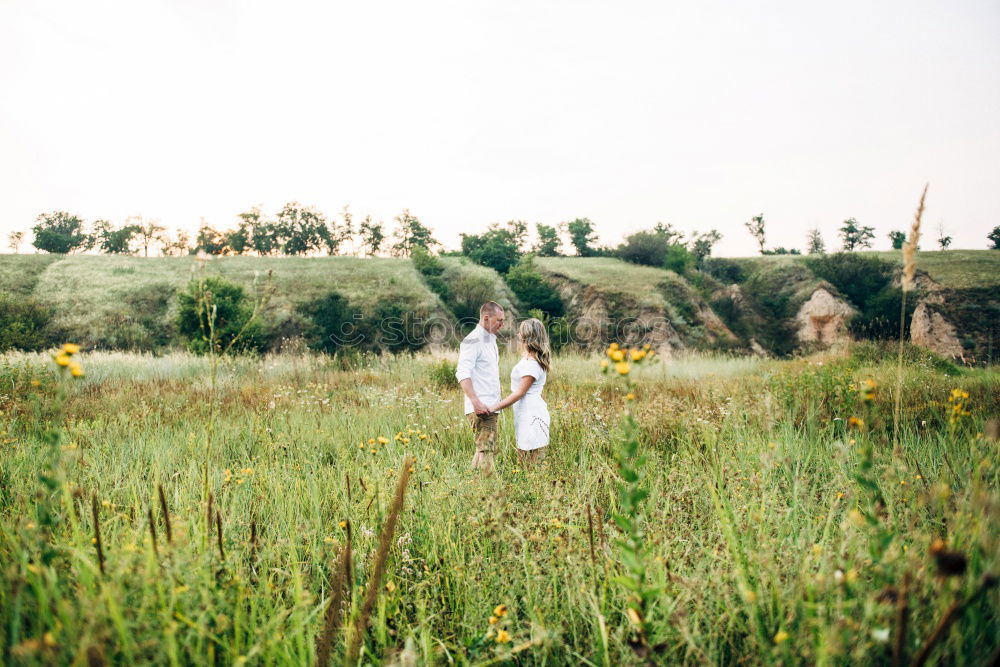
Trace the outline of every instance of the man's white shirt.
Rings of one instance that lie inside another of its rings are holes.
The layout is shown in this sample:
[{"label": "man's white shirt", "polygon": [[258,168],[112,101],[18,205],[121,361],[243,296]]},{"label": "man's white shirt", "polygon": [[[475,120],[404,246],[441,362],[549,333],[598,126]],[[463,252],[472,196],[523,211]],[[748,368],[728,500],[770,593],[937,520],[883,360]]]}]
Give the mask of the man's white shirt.
[{"label": "man's white shirt", "polygon": [[[474,330],[462,340],[456,372],[458,382],[471,377],[473,390],[482,402],[488,406],[499,402],[501,397],[501,387],[499,373],[499,359],[496,337],[478,324]],[[470,399],[464,395],[465,415],[474,412]]]}]

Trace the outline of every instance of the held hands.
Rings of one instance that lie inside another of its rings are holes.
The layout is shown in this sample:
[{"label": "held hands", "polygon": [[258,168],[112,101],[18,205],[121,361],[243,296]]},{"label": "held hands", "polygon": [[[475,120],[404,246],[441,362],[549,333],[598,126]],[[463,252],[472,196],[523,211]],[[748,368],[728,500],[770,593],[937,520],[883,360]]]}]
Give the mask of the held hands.
[{"label": "held hands", "polygon": [[493,411],[490,407],[485,405],[480,399],[476,398],[471,401],[474,410],[476,414],[483,415],[490,415]]}]

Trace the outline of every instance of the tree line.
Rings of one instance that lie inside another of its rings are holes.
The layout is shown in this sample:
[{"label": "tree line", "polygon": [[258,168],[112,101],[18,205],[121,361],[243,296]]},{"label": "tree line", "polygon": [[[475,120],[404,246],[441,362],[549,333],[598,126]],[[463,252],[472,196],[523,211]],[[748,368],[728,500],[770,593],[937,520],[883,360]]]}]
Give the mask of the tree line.
[{"label": "tree line", "polygon": [[[109,254],[149,256],[150,252],[178,256],[203,252],[210,255],[376,255],[409,256],[416,245],[429,250],[442,247],[431,230],[407,209],[393,218],[393,229],[369,216],[357,222],[347,206],[336,216],[329,217],[314,207],[292,202],[285,204],[275,215],[267,215],[258,206],[238,214],[236,227],[220,230],[202,221],[193,240],[185,229],[169,230],[154,219],[133,216],[118,225],[102,218],[88,225],[82,217],[63,211],[42,213],[35,219],[32,244],[37,251],[64,254],[94,250]],[[491,225],[481,234],[461,234],[461,251],[444,254],[464,254],[505,274],[524,252],[546,257],[562,254],[565,239],[575,255],[583,257],[612,256],[651,265],[665,264],[681,273],[686,265],[700,266],[723,236],[716,230],[684,234],[670,224],[658,223],[653,228],[630,235],[618,248],[599,245],[594,223],[586,217],[553,225],[536,223],[534,244],[528,242],[528,224],[523,220]],[[849,218],[837,229],[843,252],[870,249],[876,236],[874,227],[860,224],[855,218]],[[762,213],[743,223],[763,255],[802,254],[797,248],[767,247],[766,222]],[[824,254],[826,247],[819,228],[807,231],[806,254]],[[17,253],[26,236],[22,230],[9,233],[8,246]],[[887,234],[893,249],[901,249],[906,233],[895,229]],[[939,224],[937,243],[942,251],[950,246],[953,239]],[[987,234],[991,249],[1000,249],[1000,225]]]}]

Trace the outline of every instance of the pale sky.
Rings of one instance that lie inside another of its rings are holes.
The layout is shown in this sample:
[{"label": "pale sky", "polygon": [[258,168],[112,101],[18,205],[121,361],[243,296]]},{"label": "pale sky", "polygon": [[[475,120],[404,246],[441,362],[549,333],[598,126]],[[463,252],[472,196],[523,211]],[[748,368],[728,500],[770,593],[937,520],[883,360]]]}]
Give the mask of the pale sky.
[{"label": "pale sky", "polygon": [[0,0],[0,233],[29,229],[39,212],[59,209],[118,223],[135,214],[194,231],[202,218],[222,229],[253,204],[275,213],[289,199],[316,206],[331,216],[348,203],[357,220],[368,213],[387,222],[407,207],[448,246],[457,247],[458,235],[511,219],[551,224],[584,216],[596,222],[603,242],[617,244],[624,234],[664,221],[686,230],[718,228],[724,236],[716,255],[756,253],[742,222],[763,211],[771,245],[805,247],[805,230],[818,225],[831,249],[840,222],[849,216],[877,229],[876,248],[888,248],[887,231],[908,226],[924,183],[930,181],[923,248],[930,248],[940,222],[955,239],[953,247],[986,248],[986,233],[1000,222],[1000,2],[892,1],[807,2],[802,0],[651,2],[565,0],[318,2]]}]

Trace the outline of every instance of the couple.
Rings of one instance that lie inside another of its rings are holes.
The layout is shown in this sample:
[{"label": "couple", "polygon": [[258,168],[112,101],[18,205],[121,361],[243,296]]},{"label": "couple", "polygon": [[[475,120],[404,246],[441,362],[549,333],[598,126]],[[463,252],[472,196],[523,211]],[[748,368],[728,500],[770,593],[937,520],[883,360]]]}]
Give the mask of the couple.
[{"label": "couple", "polygon": [[491,473],[495,456],[499,410],[514,405],[514,424],[520,463],[533,463],[543,460],[549,440],[549,412],[541,394],[550,366],[551,354],[548,336],[542,321],[532,318],[520,322],[517,334],[521,358],[511,371],[511,394],[502,400],[496,335],[504,325],[505,317],[503,308],[492,300],[481,307],[479,324],[462,342],[455,376],[464,392],[465,413],[475,436],[476,450],[471,467],[481,469],[487,476]]}]

